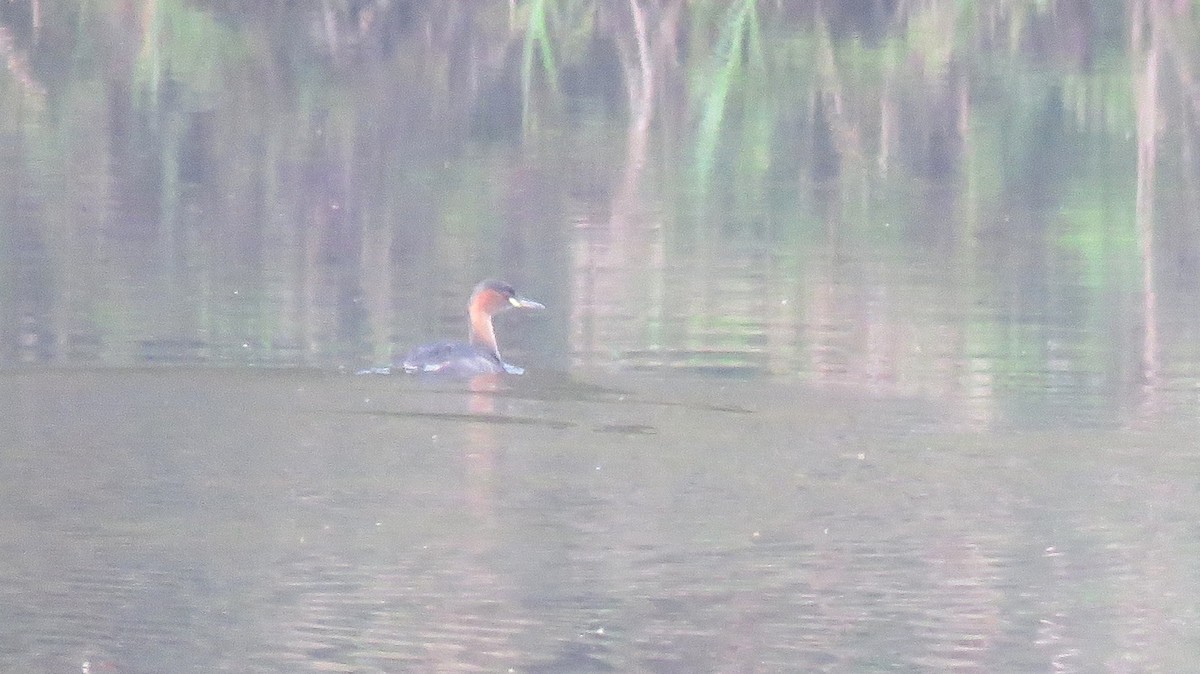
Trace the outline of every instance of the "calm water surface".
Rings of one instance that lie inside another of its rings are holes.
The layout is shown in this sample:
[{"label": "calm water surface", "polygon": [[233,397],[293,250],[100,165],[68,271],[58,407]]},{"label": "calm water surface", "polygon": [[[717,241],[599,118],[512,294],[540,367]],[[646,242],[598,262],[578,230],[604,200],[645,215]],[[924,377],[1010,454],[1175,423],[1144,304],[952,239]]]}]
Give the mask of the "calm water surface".
[{"label": "calm water surface", "polygon": [[156,369],[17,372],[4,375],[3,602],[0,659],[7,671],[120,671],[1039,671],[1185,671],[1196,655],[1197,456],[1192,425],[1144,430],[962,432],[951,427],[944,410],[926,401],[881,398],[853,391],[819,393],[771,382],[731,382],[680,375],[623,377],[586,384],[556,376],[532,376],[499,386],[433,386],[398,377],[348,377],[318,371]]},{"label": "calm water surface", "polygon": [[[553,2],[38,2],[0,5],[0,672],[1079,672],[1187,672],[1200,660],[1200,237],[1196,236],[1200,139],[1187,63],[1200,63],[1197,10],[1184,3],[973,3]],[[465,293],[485,276],[505,277],[548,310],[498,320],[504,356],[528,375],[457,383],[350,374],[423,341],[463,335]]]}]

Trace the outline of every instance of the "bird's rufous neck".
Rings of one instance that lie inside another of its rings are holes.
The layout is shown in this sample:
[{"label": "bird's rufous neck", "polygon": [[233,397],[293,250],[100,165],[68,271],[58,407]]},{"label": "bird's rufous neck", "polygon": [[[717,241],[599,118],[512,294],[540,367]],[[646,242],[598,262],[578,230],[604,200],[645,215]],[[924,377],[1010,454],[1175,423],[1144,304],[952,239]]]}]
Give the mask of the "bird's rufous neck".
[{"label": "bird's rufous neck", "polygon": [[472,307],[469,315],[470,327],[470,333],[469,337],[471,345],[488,350],[499,359],[499,354],[492,321],[490,314],[485,311]]}]

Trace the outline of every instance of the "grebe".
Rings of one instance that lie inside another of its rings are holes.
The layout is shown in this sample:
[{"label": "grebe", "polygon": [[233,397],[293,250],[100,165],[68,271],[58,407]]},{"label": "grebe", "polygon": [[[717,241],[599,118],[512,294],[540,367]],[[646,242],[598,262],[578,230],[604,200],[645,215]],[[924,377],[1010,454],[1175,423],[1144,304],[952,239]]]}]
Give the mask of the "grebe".
[{"label": "grebe", "polygon": [[494,280],[484,280],[475,287],[468,302],[469,331],[469,343],[457,342],[441,342],[417,347],[406,356],[402,364],[403,370],[411,374],[434,373],[468,377],[483,374],[522,374],[524,369],[502,361],[497,344],[492,320],[493,316],[512,308],[540,310],[546,308],[541,303],[519,296],[510,284]]}]

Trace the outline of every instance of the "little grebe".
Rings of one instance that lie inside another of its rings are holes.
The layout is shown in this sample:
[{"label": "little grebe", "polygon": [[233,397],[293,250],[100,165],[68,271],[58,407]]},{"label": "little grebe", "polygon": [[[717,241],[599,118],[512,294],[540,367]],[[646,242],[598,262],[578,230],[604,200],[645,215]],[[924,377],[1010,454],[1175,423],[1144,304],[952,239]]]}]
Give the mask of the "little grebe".
[{"label": "little grebe", "polygon": [[494,280],[484,280],[475,287],[468,302],[469,331],[469,342],[442,342],[420,346],[411,351],[403,360],[402,367],[406,373],[427,374],[435,373],[467,377],[483,374],[522,374],[525,370],[503,361],[498,348],[492,319],[494,315],[513,308],[540,310],[546,308],[541,303],[519,296],[510,284]]}]

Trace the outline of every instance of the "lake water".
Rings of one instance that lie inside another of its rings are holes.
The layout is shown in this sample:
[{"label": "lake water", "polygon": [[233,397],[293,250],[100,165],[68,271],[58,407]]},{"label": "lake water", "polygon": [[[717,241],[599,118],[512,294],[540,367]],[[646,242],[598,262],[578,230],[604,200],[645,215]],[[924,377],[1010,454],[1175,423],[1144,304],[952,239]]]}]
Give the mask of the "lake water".
[{"label": "lake water", "polygon": [[[1182,672],[1200,659],[1200,347],[1200,237],[1195,236],[1197,128],[1173,64],[1197,58],[1195,9],[1137,2],[1085,13],[1069,3],[964,15],[959,4],[819,10],[780,3],[658,1],[597,6],[571,0],[498,3],[305,2],[237,8],[206,2],[69,3],[40,0],[1,8],[0,251],[0,672],[73,672]],[[505,357],[528,373],[463,381],[353,374],[423,341],[464,336],[466,294],[484,277],[504,277],[548,309],[500,316],[496,326]]]}]

